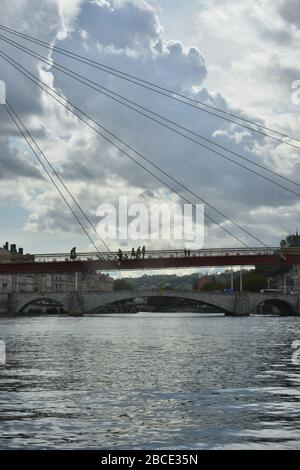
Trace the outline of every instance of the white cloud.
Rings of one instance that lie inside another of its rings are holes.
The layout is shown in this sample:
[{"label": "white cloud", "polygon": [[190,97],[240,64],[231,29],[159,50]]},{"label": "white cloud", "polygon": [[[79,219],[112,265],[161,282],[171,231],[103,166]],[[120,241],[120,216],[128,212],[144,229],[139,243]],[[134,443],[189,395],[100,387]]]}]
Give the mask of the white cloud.
[{"label": "white cloud", "polygon": [[[222,2],[193,0],[197,14],[192,16],[189,7],[190,37],[170,37],[159,17],[160,10],[152,8],[146,0],[60,1],[49,0],[37,9],[35,2],[5,2],[3,20],[6,24],[78,53],[175,90],[238,112],[243,108],[245,115],[253,116],[270,126],[294,133],[299,125],[299,114],[290,100],[290,82],[298,77],[296,38],[298,30],[280,1],[240,2],[229,0]],[[295,198],[263,180],[195,145],[66,77],[56,70],[47,68],[9,46],[2,46],[17,60],[63,94],[128,143],[262,239],[273,244],[288,226],[293,230],[295,222],[292,212],[295,206]],[[34,133],[45,152],[92,217],[98,204],[105,200],[114,201],[118,194],[127,194],[133,200],[148,191],[154,200],[161,193],[162,185],[54,102],[7,65],[2,71],[11,101]],[[77,63],[54,53],[55,60],[165,116],[252,159],[294,178],[299,156],[296,152],[231,125],[213,116],[198,112],[82,64]],[[24,183],[23,204],[30,213],[26,231],[61,234],[62,239],[71,228],[76,238],[78,232],[71,216],[67,215],[54,190],[40,182],[36,174],[37,166],[21,146],[16,150],[16,132],[1,112],[2,135],[11,137],[9,146],[3,138],[7,159],[3,156],[0,167],[4,186],[13,175],[9,168],[15,167],[15,179]],[[207,224],[207,245],[237,244],[211,224]],[[23,172],[32,172],[34,192],[26,183],[28,175]],[[280,223],[280,213],[284,211],[284,224]],[[208,212],[220,221],[219,215]],[[269,222],[278,224],[276,230]],[[183,6],[177,15],[185,12]]]}]

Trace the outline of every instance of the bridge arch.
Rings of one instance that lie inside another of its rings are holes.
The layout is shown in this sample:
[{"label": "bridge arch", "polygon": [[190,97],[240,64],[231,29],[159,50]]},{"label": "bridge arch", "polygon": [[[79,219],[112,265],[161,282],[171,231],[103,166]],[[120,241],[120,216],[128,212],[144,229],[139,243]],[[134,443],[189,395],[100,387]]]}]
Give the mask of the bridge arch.
[{"label": "bridge arch", "polygon": [[[173,300],[182,301],[183,305],[185,301],[189,301],[192,303],[200,305],[206,305],[215,309],[215,313],[221,313],[228,314],[231,312],[227,312],[224,308],[221,308],[213,303],[201,300],[191,299],[180,296],[176,297],[164,296],[151,295],[153,296],[142,296],[144,297],[138,296],[139,297],[134,296],[131,298],[119,300],[114,300],[113,302],[107,303],[104,307],[106,306],[111,308],[115,306],[115,307],[123,305],[125,309],[127,308],[126,303],[134,300],[137,299],[145,298],[150,299],[160,299]],[[180,304],[176,305],[180,308]],[[184,304],[183,307],[181,308],[184,308]],[[170,305],[171,307],[171,302]]]},{"label": "bridge arch", "polygon": [[63,309],[66,313],[66,305],[62,299],[57,299],[55,295],[51,296],[51,294],[47,295],[38,295],[25,298],[18,302],[17,302],[15,310],[17,315],[22,315],[28,307],[35,306],[39,306],[43,309],[52,309],[50,308]]},{"label": "bridge arch", "polygon": [[251,313],[255,313],[264,315],[265,314],[272,314],[282,316],[293,316],[297,315],[294,306],[287,300],[276,298],[268,298],[256,305],[254,309]]},{"label": "bridge arch", "polygon": [[200,304],[206,304],[210,306],[215,307],[218,311],[222,311],[226,314],[232,314],[234,310],[234,300],[232,295],[222,294],[216,294],[214,295],[203,293],[196,291],[166,291],[168,290],[160,291],[156,290],[148,291],[133,291],[116,291],[112,294],[107,296],[91,295],[89,299],[86,299],[86,312],[90,312],[104,306],[132,300],[139,298],[173,298],[187,300],[191,300]]},{"label": "bridge arch", "polygon": [[9,302],[9,309],[13,314],[22,313],[28,306],[37,302],[48,300],[54,303],[59,304],[71,315],[74,314],[79,315],[93,311],[110,303],[130,300],[136,298],[149,298],[153,297],[185,299],[207,304],[216,308],[228,315],[248,315],[257,311],[258,307],[263,304],[267,306],[272,304],[281,315],[295,315],[299,314],[299,306],[300,296],[292,294],[285,295],[281,294],[271,295],[267,293],[249,293],[251,292],[237,293],[213,292],[169,290],[130,290],[126,291],[100,292],[38,293],[15,293],[11,294]]}]

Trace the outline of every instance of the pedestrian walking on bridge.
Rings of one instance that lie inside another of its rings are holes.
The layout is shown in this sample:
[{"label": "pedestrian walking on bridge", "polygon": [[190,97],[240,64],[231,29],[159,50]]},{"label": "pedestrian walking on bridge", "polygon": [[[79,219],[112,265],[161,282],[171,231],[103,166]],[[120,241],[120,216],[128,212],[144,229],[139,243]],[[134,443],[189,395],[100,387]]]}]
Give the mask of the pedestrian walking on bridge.
[{"label": "pedestrian walking on bridge", "polygon": [[118,255],[119,261],[122,261],[123,259],[123,253],[121,249],[118,250]]},{"label": "pedestrian walking on bridge", "polygon": [[70,260],[75,260],[77,257],[76,251],[76,247],[74,247],[71,249],[70,256]]}]

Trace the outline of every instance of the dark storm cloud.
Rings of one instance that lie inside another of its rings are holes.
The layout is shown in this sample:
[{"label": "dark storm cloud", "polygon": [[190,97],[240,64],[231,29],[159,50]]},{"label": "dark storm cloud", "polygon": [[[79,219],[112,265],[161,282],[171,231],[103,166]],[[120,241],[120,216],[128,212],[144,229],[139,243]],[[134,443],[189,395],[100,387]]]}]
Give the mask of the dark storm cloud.
[{"label": "dark storm cloud", "polygon": [[40,172],[29,160],[30,157],[25,155],[21,155],[18,150],[9,148],[7,141],[3,138],[0,138],[0,180],[15,180],[19,177],[32,178],[37,179],[41,179],[42,177]]},{"label": "dark storm cloud", "polygon": [[158,19],[153,10],[146,3],[133,1],[121,2],[114,1],[104,2],[91,1],[86,3],[80,16],[80,27],[87,32],[92,41],[98,43],[102,46],[112,45],[117,49],[136,48],[140,49],[144,48],[147,49],[152,45],[153,40],[158,40],[161,30]]},{"label": "dark storm cloud", "polygon": [[[275,208],[279,205],[287,206],[294,203],[294,197],[263,179],[193,143],[188,142],[144,118],[64,76],[53,69],[56,86],[63,90],[70,100],[89,113],[103,125],[191,189],[203,199],[211,203],[231,217],[238,219],[246,213],[263,205]],[[160,36],[160,30],[155,13],[140,2],[125,2],[120,3],[106,2],[84,2],[73,33],[59,44],[68,49],[76,50],[95,59],[132,73],[182,92],[188,90],[194,98],[214,104],[226,110],[230,110],[224,98],[220,95],[213,97],[206,88],[194,95],[190,87],[201,87],[206,76],[206,67],[201,54],[197,48],[186,48],[178,41],[165,41]],[[264,163],[272,169],[273,160],[263,162],[261,157],[253,152],[254,143],[263,146],[265,140],[262,136],[246,135],[239,141],[234,141],[231,137],[242,129],[230,130],[229,124],[215,117],[183,106],[160,96],[148,93],[110,76],[72,61],[66,65],[96,81],[123,94],[210,139],[216,131],[223,130],[225,134],[216,135],[215,141],[241,154],[255,162]],[[85,181],[100,185],[107,185],[107,178],[121,179],[123,183],[123,194],[129,188],[139,187],[151,191],[161,188],[162,184],[125,156],[110,148],[101,137],[96,136],[92,139],[93,145],[86,149],[84,145],[73,151],[68,161],[62,164],[62,170],[65,177],[73,181]],[[137,156],[132,154],[143,164],[173,187],[180,189]],[[141,34],[146,22],[146,37],[137,41]],[[182,194],[194,203],[196,199],[187,193]],[[89,34],[83,39],[79,32],[83,29]],[[55,53],[55,60],[61,63],[62,57]],[[127,21],[134,11],[134,21]],[[229,156],[240,164],[239,157]],[[105,38],[102,30],[105,17]],[[121,28],[125,21],[127,28]]]},{"label": "dark storm cloud", "polygon": [[300,27],[300,5],[298,0],[285,0],[280,2],[279,11],[282,17],[288,22],[297,26],[298,27]]},{"label": "dark storm cloud", "polygon": [[[42,3],[38,0],[14,2],[7,0],[1,0],[1,23],[7,26],[38,37],[51,43],[62,26],[62,20],[59,14],[57,3],[52,0],[44,0]],[[41,90],[0,57],[0,79],[6,83],[7,100],[14,108],[25,124],[33,133],[36,138],[46,137],[45,128],[42,124],[37,128],[30,125],[31,118],[43,115],[43,105],[41,99]],[[28,149],[27,143],[20,149],[18,158],[14,149],[7,145],[1,152],[0,168],[2,178],[8,178],[21,176],[28,177],[32,176],[36,178],[40,176],[36,169],[25,161],[20,155]],[[0,40],[0,50],[39,77],[39,65],[36,61],[12,46]],[[11,136],[20,137],[20,133],[8,115],[2,107],[0,114],[0,136]],[[16,40],[16,37],[0,31],[3,36]],[[27,42],[23,41],[24,45],[28,46]],[[18,38],[17,41],[23,42]]]},{"label": "dark storm cloud", "polygon": [[18,1],[6,0],[1,0],[1,23],[8,27],[14,28],[28,34],[35,35],[44,40],[53,39],[62,26],[62,20],[59,12],[58,3],[52,0],[43,0],[42,2],[39,0],[22,0]]},{"label": "dark storm cloud", "polygon": [[[288,193],[201,147],[182,138],[74,81],[52,68],[47,78],[51,81],[53,73],[54,86],[73,102],[100,122],[105,127],[193,190],[198,195],[235,219],[253,223],[249,213],[264,207],[275,211],[277,206],[287,207],[295,205],[295,198]],[[233,110],[221,94],[212,95],[205,85],[207,74],[206,64],[201,52],[197,47],[186,47],[179,39],[166,40],[158,17],[154,10],[144,1],[96,1],[84,0],[72,22],[73,28],[63,40],[56,40],[57,45],[162,85],[228,111]],[[130,193],[137,188],[141,189],[142,199],[150,200],[164,186],[81,123],[71,122],[56,111],[60,105],[55,105],[49,112],[45,110],[40,91],[13,72],[8,65],[3,68],[3,78],[9,85],[8,92],[22,114],[27,120],[33,117],[39,120],[41,137],[48,135],[48,123],[57,120],[57,128],[61,127],[65,137],[51,135],[52,153],[57,160],[56,164],[65,180],[72,185],[84,184],[87,189],[79,194],[89,211],[100,203],[103,193],[97,191],[116,186],[119,195]],[[180,124],[241,154],[253,161],[276,169],[273,154],[278,152],[278,145],[271,145],[262,136],[248,134],[224,121],[149,92],[97,70],[70,60],[54,52],[53,58],[60,63]],[[14,26],[51,42],[63,26],[56,2],[48,0],[34,13],[37,3],[30,2],[17,19]],[[60,209],[50,201],[42,212],[37,206],[33,220],[42,229],[59,227],[66,232],[70,219],[64,220]],[[3,175],[15,172],[26,176],[32,169],[16,165],[16,160],[4,158],[0,167]],[[291,78],[293,71],[287,66],[281,68],[272,63],[264,65],[270,68],[271,80],[280,82],[288,72]],[[15,51],[13,56],[36,74],[40,73],[37,61]],[[288,43],[288,37],[282,29],[274,32],[279,42]],[[12,131],[0,117],[0,123],[6,134]],[[152,171],[157,172],[137,156],[131,154]],[[7,2],[8,21],[11,21],[11,8]],[[179,190],[176,185],[160,174],[161,178]],[[259,34],[273,35],[267,27]],[[197,203],[196,199],[184,191],[184,196]],[[257,152],[258,148],[262,150],[268,144],[270,150]],[[12,53],[12,47],[4,46],[8,52]],[[239,163],[239,157],[228,155]],[[23,16],[24,28],[20,23]]]}]

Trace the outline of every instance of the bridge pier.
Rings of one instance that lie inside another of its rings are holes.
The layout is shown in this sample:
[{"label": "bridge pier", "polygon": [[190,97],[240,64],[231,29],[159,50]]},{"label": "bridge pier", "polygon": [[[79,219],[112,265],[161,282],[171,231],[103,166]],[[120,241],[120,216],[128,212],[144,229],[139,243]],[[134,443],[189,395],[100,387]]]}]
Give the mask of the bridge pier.
[{"label": "bridge pier", "polygon": [[67,307],[66,313],[70,316],[83,316],[85,312],[84,298],[79,291],[74,291],[68,295],[67,303],[66,307]]},{"label": "bridge pier", "polygon": [[230,316],[249,316],[252,309],[251,301],[250,300],[247,292],[243,292],[242,289],[240,292],[236,292],[235,295],[234,302],[233,311],[228,314]]},{"label": "bridge pier", "polygon": [[7,294],[7,313],[9,316],[13,316],[17,314],[18,312],[18,293],[16,292],[12,292]]},{"label": "bridge pier", "polygon": [[297,297],[297,302],[295,308],[295,309],[297,316],[300,316],[300,294],[298,294]]}]

